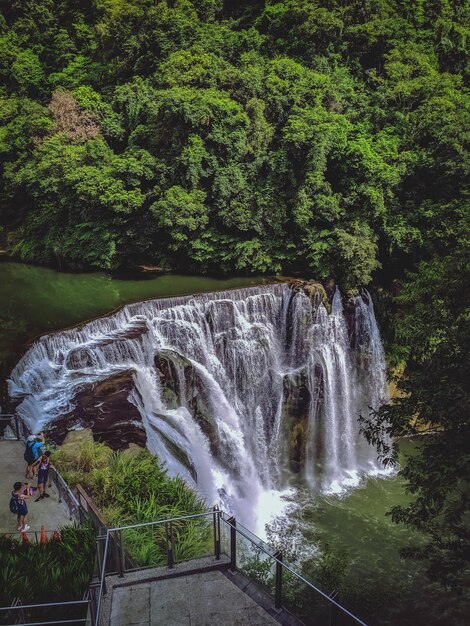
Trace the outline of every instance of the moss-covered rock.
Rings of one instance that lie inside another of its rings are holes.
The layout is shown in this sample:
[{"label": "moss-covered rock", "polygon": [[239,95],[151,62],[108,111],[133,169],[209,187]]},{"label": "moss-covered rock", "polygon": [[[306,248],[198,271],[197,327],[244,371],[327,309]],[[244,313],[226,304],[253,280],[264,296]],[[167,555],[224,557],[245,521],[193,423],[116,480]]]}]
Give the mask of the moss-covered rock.
[{"label": "moss-covered rock", "polygon": [[331,308],[329,300],[328,295],[323,285],[319,282],[312,280],[307,281],[309,282],[304,283],[303,288],[304,291],[309,298],[312,304],[315,308],[321,302],[329,312]]}]

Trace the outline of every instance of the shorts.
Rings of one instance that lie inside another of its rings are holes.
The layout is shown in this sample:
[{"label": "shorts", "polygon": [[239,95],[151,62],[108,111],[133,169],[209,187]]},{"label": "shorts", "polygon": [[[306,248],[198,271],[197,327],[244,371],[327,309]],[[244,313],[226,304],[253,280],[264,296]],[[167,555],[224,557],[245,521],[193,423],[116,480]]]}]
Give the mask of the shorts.
[{"label": "shorts", "polygon": [[48,478],[48,470],[42,470],[40,469],[38,473],[38,478],[37,476],[38,484],[38,485],[46,483]]},{"label": "shorts", "polygon": [[28,514],[28,509],[26,503],[21,504],[18,506],[17,513],[18,516],[24,516]]}]

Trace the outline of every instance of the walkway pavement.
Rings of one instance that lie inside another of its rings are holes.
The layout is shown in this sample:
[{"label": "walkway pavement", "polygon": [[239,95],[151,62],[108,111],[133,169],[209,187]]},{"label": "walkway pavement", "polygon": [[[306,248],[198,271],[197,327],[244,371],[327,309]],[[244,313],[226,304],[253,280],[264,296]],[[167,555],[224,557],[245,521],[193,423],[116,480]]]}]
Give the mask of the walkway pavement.
[{"label": "walkway pavement", "polygon": [[269,614],[242,591],[221,571],[215,570],[174,578],[136,583],[113,589],[112,596],[109,626],[212,626],[216,625],[233,626],[263,626],[280,625]]},{"label": "walkway pavement", "polygon": [[[9,505],[13,484],[17,481],[26,482],[25,475],[26,464],[23,457],[25,447],[22,442],[7,440],[0,440],[0,533],[18,533],[16,516],[10,512]],[[50,532],[57,528],[71,523],[68,508],[64,502],[59,503],[57,488],[53,485],[47,491],[51,497],[35,503],[35,496],[31,497],[26,501],[29,510],[27,522],[31,527],[27,534],[31,536],[36,531],[40,531],[42,525]],[[30,480],[31,486],[37,486],[37,481]]]}]

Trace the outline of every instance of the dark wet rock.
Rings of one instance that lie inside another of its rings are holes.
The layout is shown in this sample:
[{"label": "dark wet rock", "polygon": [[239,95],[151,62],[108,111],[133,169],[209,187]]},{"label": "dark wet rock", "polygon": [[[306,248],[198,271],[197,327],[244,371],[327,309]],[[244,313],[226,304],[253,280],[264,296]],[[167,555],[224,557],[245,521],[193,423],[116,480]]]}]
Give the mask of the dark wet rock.
[{"label": "dark wet rock", "polygon": [[80,387],[72,400],[73,408],[67,413],[57,418],[46,427],[48,438],[60,445],[70,430],[84,429],[91,429],[94,439],[106,442],[110,447],[116,450],[126,449],[131,442],[145,448],[147,439],[141,416],[136,406],[129,401],[129,395],[134,390],[133,371],[127,370],[113,375],[99,382],[85,384]]},{"label": "dark wet rock", "polygon": [[343,312],[346,322],[348,330],[348,335],[351,347],[355,348],[354,347],[356,342],[356,302],[354,297],[343,297]]},{"label": "dark wet rock", "polygon": [[218,441],[217,430],[210,406],[208,394],[205,383],[202,379],[200,374],[189,360],[173,350],[163,350],[155,356],[155,364],[162,392],[162,397],[168,409],[174,409],[180,406],[186,406],[207,437],[209,441],[212,454],[218,455]]},{"label": "dark wet rock", "polygon": [[331,281],[327,284],[328,290],[319,282],[315,280],[303,280],[294,278],[287,281],[291,287],[293,294],[299,291],[303,291],[309,298],[314,309],[318,307],[321,302],[324,305],[328,312],[331,310],[331,303],[334,293],[334,288],[331,288]]},{"label": "dark wet rock", "polygon": [[[197,482],[197,472],[195,467],[188,456],[185,451],[175,444],[170,438],[166,437],[164,433],[160,432],[160,436],[164,442],[166,447],[169,449],[174,457],[179,460],[179,462],[187,468],[195,482]],[[162,414],[157,414],[158,417],[164,421],[168,418]]]},{"label": "dark wet rock", "polygon": [[321,302],[329,311],[330,307],[330,304],[327,293],[325,289],[322,284],[316,281],[310,280],[303,285],[303,289],[305,293],[309,298],[311,302],[313,307],[316,308]]},{"label": "dark wet rock", "polygon": [[285,430],[286,438],[289,443],[288,450],[289,464],[292,471],[299,472],[305,457],[305,447],[306,443],[305,430],[305,426],[308,422],[308,418],[311,396],[307,383],[306,372],[307,371],[303,370],[294,374],[290,374],[284,377],[283,383],[284,389],[284,401],[282,409],[282,423]]},{"label": "dark wet rock", "polygon": [[[323,399],[323,374],[321,368],[318,364],[315,368],[315,382],[312,394],[309,388],[306,368],[293,374],[286,375],[283,382],[284,390],[284,401],[282,409],[282,422],[285,429],[285,436],[288,442],[288,458],[290,469],[297,474],[303,467],[305,462],[308,437],[309,414],[313,409],[319,416]],[[315,440],[314,445],[318,444]]]}]

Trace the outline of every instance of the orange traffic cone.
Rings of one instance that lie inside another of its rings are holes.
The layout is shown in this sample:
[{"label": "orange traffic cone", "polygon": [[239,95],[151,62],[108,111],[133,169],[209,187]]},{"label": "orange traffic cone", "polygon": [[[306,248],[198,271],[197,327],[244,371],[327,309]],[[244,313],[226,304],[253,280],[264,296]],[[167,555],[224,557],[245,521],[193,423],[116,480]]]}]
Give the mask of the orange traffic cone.
[{"label": "orange traffic cone", "polygon": [[22,536],[22,539],[23,543],[30,543],[29,537],[28,536],[25,530],[21,532]]},{"label": "orange traffic cone", "polygon": [[45,529],[44,525],[41,525],[40,540],[40,544],[46,544],[48,541],[47,533]]},{"label": "orange traffic cone", "polygon": [[61,537],[59,532],[58,530],[54,530],[53,535],[53,540],[56,541],[60,541]]}]

